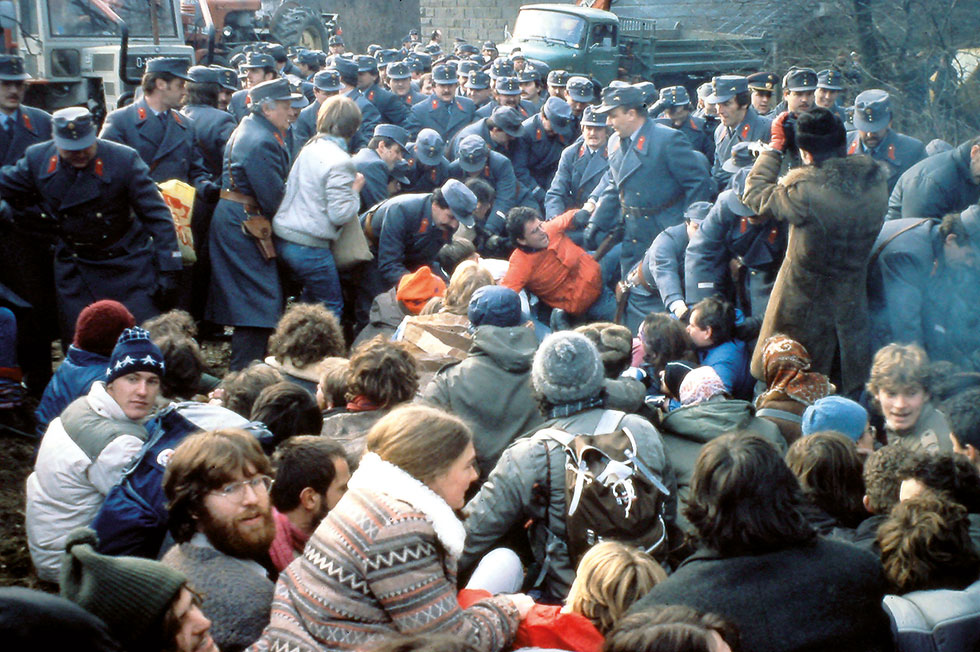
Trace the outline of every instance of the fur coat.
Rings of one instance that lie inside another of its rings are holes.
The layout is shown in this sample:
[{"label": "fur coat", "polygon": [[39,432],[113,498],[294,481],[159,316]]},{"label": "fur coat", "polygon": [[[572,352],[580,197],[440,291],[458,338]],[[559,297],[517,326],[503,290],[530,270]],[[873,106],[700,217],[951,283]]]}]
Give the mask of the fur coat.
[{"label": "fur coat", "polygon": [[817,166],[798,167],[777,181],[781,160],[780,152],[768,151],[760,155],[747,179],[743,202],[761,218],[785,220],[791,225],[786,254],[776,279],[752,361],[751,370],[756,378],[763,379],[762,344],[772,334],[783,333],[800,342],[812,356],[814,371],[828,375],[837,367],[840,371],[839,392],[845,395],[860,388],[868,376],[871,360],[866,282],[868,259],[882,224],[888,201],[887,172],[876,162],[865,155],[830,159]]}]

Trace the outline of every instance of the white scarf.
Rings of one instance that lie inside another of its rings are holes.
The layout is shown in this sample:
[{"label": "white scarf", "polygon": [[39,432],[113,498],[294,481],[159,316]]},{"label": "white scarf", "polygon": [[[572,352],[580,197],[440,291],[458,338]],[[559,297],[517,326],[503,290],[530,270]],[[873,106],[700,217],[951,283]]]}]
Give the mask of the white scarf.
[{"label": "white scarf", "polygon": [[396,466],[383,460],[376,453],[366,452],[361,459],[358,469],[352,475],[348,483],[348,488],[378,492],[408,503],[423,513],[432,525],[438,539],[451,555],[458,557],[463,551],[465,540],[465,528],[449,505],[426,485]]}]

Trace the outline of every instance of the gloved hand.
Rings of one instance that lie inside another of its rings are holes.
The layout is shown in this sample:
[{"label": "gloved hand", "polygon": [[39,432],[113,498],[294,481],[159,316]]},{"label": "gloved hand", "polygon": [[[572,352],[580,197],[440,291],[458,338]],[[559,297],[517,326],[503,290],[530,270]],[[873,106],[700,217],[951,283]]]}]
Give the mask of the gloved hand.
[{"label": "gloved hand", "polygon": [[786,141],[785,124],[790,115],[790,111],[783,111],[773,122],[771,126],[771,136],[769,144],[772,148],[780,152],[784,152],[786,145]]},{"label": "gloved hand", "polygon": [[598,243],[595,242],[598,230],[596,223],[589,223],[585,228],[583,234],[583,243],[588,250],[594,250],[598,247]]},{"label": "gloved hand", "polygon": [[587,226],[591,216],[590,212],[583,208],[575,212],[572,222],[572,226],[576,229],[582,229]]},{"label": "gloved hand", "polygon": [[155,304],[162,311],[166,311],[171,309],[176,305],[177,295],[177,282],[178,278],[176,272],[158,272],[157,284],[152,297]]},{"label": "gloved hand", "polygon": [[488,236],[485,242],[485,250],[490,254],[498,254],[511,248],[511,244],[508,237],[495,234]]}]

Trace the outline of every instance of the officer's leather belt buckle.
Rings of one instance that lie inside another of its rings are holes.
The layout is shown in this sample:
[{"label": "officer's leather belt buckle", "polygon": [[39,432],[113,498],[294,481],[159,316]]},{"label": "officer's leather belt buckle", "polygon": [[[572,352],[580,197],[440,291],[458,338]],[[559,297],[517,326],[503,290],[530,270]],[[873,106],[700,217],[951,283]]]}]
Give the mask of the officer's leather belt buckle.
[{"label": "officer's leather belt buckle", "polygon": [[245,194],[230,190],[222,189],[220,192],[220,198],[241,204],[245,207],[246,213],[251,214],[259,214],[260,212],[259,206],[254,198]]},{"label": "officer's leather belt buckle", "polygon": [[260,214],[260,209],[254,198],[235,191],[222,189],[219,198],[242,204],[248,218],[242,222],[243,233],[255,239],[256,244],[260,253],[265,260],[270,260],[276,257],[275,247],[272,238],[272,230],[271,221]]}]

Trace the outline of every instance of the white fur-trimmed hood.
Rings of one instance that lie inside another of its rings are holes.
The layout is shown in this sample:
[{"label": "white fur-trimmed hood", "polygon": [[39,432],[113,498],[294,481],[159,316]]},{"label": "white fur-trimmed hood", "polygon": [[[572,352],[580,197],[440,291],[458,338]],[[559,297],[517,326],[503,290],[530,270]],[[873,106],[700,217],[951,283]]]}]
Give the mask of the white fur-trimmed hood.
[{"label": "white fur-trimmed hood", "polygon": [[408,503],[424,514],[431,523],[438,539],[451,555],[458,557],[463,551],[465,540],[465,528],[449,505],[426,485],[396,466],[383,460],[376,453],[366,452],[360,461],[359,466],[348,482],[348,488],[378,492]]}]

